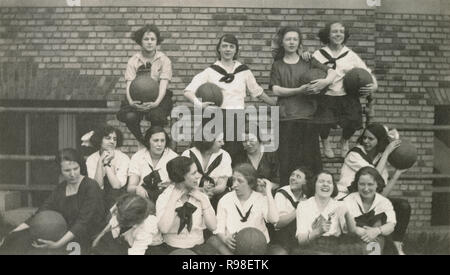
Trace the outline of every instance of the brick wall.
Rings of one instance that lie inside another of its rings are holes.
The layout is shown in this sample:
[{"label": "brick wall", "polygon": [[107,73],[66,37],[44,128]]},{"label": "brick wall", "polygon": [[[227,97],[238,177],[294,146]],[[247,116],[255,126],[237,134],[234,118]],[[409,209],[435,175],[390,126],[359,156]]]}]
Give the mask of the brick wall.
[{"label": "brick wall", "polygon": [[[194,75],[216,60],[215,47],[218,38],[224,33],[236,33],[240,43],[240,60],[250,66],[259,83],[267,90],[271,65],[270,40],[280,26],[289,25],[299,26],[303,32],[303,44],[309,50],[315,50],[321,45],[315,35],[327,20],[344,20],[352,30],[348,46],[358,53],[375,72],[381,88],[377,94],[376,120],[387,124],[434,124],[434,108],[430,99],[429,92],[448,87],[449,77],[449,15],[435,15],[392,14],[371,9],[311,9],[164,7],[35,7],[31,8],[1,7],[0,12],[0,63],[2,67],[2,79],[12,79],[18,83],[33,76],[33,71],[18,70],[24,64],[34,69],[35,76],[40,74],[50,82],[57,81],[56,72],[62,73],[71,80],[90,76],[97,89],[68,87],[64,95],[56,95],[43,88],[37,89],[32,85],[17,92],[11,92],[4,84],[0,85],[0,99],[35,98],[37,93],[47,99],[57,98],[86,100],[106,98],[109,107],[118,107],[124,97],[125,85],[123,75],[127,60],[140,48],[129,38],[130,32],[147,23],[153,23],[159,26],[165,40],[160,48],[172,59],[174,74],[170,87],[174,92],[175,104],[186,104],[182,92]],[[412,226],[418,227],[429,224],[431,207],[431,181],[407,181],[398,185],[395,195],[407,197],[413,207]],[[419,148],[419,163],[414,167],[413,172],[431,173],[433,164],[433,132],[401,132]],[[137,144],[127,131],[124,151],[130,154],[137,150]],[[337,175],[341,164],[330,163],[325,166]],[[110,124],[125,128],[111,116]],[[340,131],[336,130],[333,141],[337,142]],[[76,85],[79,81],[72,81],[72,85]]]}]

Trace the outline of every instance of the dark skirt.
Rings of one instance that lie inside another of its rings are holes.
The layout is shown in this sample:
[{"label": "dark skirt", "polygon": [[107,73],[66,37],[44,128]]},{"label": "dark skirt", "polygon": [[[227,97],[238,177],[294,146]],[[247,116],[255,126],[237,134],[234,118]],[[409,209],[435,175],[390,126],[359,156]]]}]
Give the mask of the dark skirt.
[{"label": "dark skirt", "polygon": [[318,106],[311,123],[324,124],[331,124],[338,125],[342,128],[351,128],[357,130],[362,128],[363,124],[362,118],[363,112],[361,104],[358,97],[351,96],[347,95],[343,96],[331,96],[323,95],[318,98]]},{"label": "dark skirt", "polygon": [[172,91],[167,89],[166,93],[159,106],[155,108],[148,111],[139,111],[134,107],[128,104],[127,100],[122,101],[121,107],[119,111],[116,116],[118,120],[125,123],[129,123],[128,118],[128,113],[133,113],[137,116],[137,120],[141,120],[144,118],[149,121],[154,125],[165,126],[167,123],[167,117],[169,116],[173,106],[172,97],[173,94]]}]

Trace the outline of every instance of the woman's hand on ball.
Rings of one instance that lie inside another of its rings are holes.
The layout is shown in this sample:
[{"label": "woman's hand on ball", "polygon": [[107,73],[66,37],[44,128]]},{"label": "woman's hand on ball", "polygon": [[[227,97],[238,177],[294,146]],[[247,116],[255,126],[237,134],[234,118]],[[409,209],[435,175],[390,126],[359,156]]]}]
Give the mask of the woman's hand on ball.
[{"label": "woman's hand on ball", "polygon": [[45,248],[54,249],[58,249],[62,247],[62,243],[61,245],[60,243],[48,240],[38,239],[37,241],[40,243],[34,242],[33,241],[32,246],[36,248]]},{"label": "woman's hand on ball", "polygon": [[399,147],[401,143],[401,140],[395,140],[391,142],[387,145],[387,146],[385,150],[386,153],[388,154],[392,153],[395,149]]},{"label": "woman's hand on ball", "polygon": [[236,246],[236,241],[234,237],[234,235],[230,235],[226,237],[225,242],[228,247],[232,250],[235,250]]},{"label": "woman's hand on ball", "polygon": [[377,90],[377,86],[373,83],[369,84],[366,84],[368,85],[361,87],[359,91],[361,96],[366,97],[364,96],[368,96],[375,92]]}]

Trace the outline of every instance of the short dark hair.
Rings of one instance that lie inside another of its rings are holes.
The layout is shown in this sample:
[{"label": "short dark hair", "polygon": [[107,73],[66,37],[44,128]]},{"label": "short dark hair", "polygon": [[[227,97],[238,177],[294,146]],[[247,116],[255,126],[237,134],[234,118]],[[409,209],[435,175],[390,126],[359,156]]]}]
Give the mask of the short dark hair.
[{"label": "short dark hair", "polygon": [[363,131],[361,135],[357,140],[358,145],[363,143],[363,137],[366,131],[368,131],[374,135],[377,139],[377,143],[376,148],[377,152],[380,153],[384,152],[387,146],[390,142],[388,134],[386,129],[383,125],[376,123],[372,123],[368,125],[367,125],[365,129]]},{"label": "short dark hair", "polygon": [[323,44],[329,44],[330,40],[329,38],[331,29],[331,25],[336,24],[341,24],[345,29],[344,35],[344,39],[343,43],[345,44],[349,37],[350,37],[349,28],[343,22],[339,21],[333,21],[326,24],[325,27],[318,32],[318,36],[320,40]]},{"label": "short dark hair", "polygon": [[351,184],[348,188],[349,192],[358,192],[358,184],[360,177],[365,176],[363,175],[368,175],[372,176],[372,177],[377,184],[376,192],[380,194],[383,190],[385,186],[385,182],[384,180],[378,171],[378,170],[370,166],[367,166],[360,169],[356,172],[355,177]]},{"label": "short dark hair", "polygon": [[307,187],[307,197],[309,198],[315,196],[316,187],[316,183],[318,179],[318,177],[322,174],[330,175],[332,179],[333,186],[333,190],[331,196],[333,198],[337,196],[338,194],[338,188],[336,183],[334,180],[333,176],[330,172],[323,170],[313,176],[310,182],[307,182],[308,186]]},{"label": "short dark hair", "polygon": [[129,227],[140,223],[146,219],[150,215],[155,215],[155,207],[154,203],[147,199],[137,195],[128,193],[120,197],[117,202],[117,218],[120,226]]},{"label": "short dark hair", "polygon": [[92,143],[93,147],[97,149],[98,151],[101,147],[101,145],[103,138],[114,132],[116,134],[117,138],[117,143],[116,147],[121,147],[123,144],[123,136],[122,132],[118,129],[112,126],[108,125],[104,125],[95,130],[94,133],[90,139],[91,144]]},{"label": "short dark hair", "polygon": [[247,163],[243,163],[236,165],[233,169],[234,172],[238,172],[242,174],[247,181],[252,190],[256,190],[257,184],[258,174],[257,172],[251,164]]},{"label": "short dark hair", "polygon": [[65,148],[60,150],[59,150],[57,155],[56,156],[56,162],[59,166],[61,169],[61,163],[64,161],[72,161],[77,163],[80,167],[80,174],[85,176],[86,174],[87,176],[87,170],[85,161],[83,157],[76,149],[70,148]]},{"label": "short dark hair", "polygon": [[166,166],[166,169],[170,180],[175,183],[180,183],[184,181],[185,180],[185,176],[190,170],[190,168],[194,162],[192,159],[184,156],[178,156],[168,162]]},{"label": "short dark hair", "polygon": [[165,147],[167,148],[171,144],[171,140],[169,136],[162,126],[157,125],[153,125],[145,132],[144,139],[144,145],[148,148],[146,149],[150,149],[149,139],[150,139],[152,135],[159,133],[164,133],[166,141],[166,143]]},{"label": "short dark hair", "polygon": [[298,167],[293,169],[289,174],[289,176],[291,176],[293,172],[298,170],[298,171],[302,172],[305,176],[305,180],[306,184],[302,187],[303,194],[309,194],[309,190],[308,192],[309,186],[309,182],[313,181],[314,174],[313,173],[310,169],[304,166],[300,166]]},{"label": "short dark hair", "polygon": [[285,54],[285,51],[283,45],[283,40],[286,33],[290,32],[294,32],[298,33],[299,37],[299,48],[301,47],[302,43],[302,38],[300,30],[298,27],[290,26],[285,26],[280,29],[277,33],[275,38],[274,41],[277,45],[278,48],[274,50],[274,60],[279,60],[283,58]]},{"label": "short dark hair", "polygon": [[156,25],[151,24],[147,24],[139,29],[137,31],[133,32],[131,39],[137,43],[138,45],[142,45],[142,39],[145,33],[149,32],[153,32],[155,35],[157,39],[157,45],[160,45],[163,41],[164,39],[161,37],[159,29]]},{"label": "short dark hair", "polygon": [[219,50],[221,42],[224,41],[228,43],[234,44],[236,47],[236,52],[234,56],[233,55],[233,60],[236,60],[239,52],[239,46],[237,38],[232,34],[224,34],[219,40],[216,46],[216,53],[219,59],[221,59]]}]

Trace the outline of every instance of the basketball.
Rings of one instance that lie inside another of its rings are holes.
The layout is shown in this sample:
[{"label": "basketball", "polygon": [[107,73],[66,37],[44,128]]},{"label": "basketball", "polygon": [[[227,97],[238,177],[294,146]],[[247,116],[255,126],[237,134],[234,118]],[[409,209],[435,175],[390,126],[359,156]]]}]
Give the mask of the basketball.
[{"label": "basketball", "polygon": [[65,220],[61,214],[55,211],[47,210],[46,211],[42,211],[36,214],[32,219],[29,225],[30,227],[30,233],[35,237],[40,239],[53,241],[57,241],[63,237],[67,231],[67,225]]},{"label": "basketball", "polygon": [[300,76],[300,83],[298,84],[303,85],[309,83],[314,80],[326,78],[327,74],[326,72],[319,69],[314,68],[309,70]]},{"label": "basketball", "polygon": [[204,83],[197,89],[196,93],[196,97],[201,98],[203,103],[204,102],[212,102],[218,107],[222,106],[223,100],[223,96],[221,88],[216,85],[212,83]]},{"label": "basketball", "polygon": [[236,244],[235,255],[265,255],[267,248],[267,244],[265,236],[259,229],[248,227],[243,229],[238,232],[235,238]]},{"label": "basketball", "polygon": [[135,101],[148,102],[152,102],[156,100],[158,96],[159,92],[159,83],[153,79],[147,74],[138,74],[132,82],[129,89],[131,98]]},{"label": "basketball", "polygon": [[178,249],[174,250],[170,253],[168,254],[171,255],[197,255],[196,253],[189,249]]},{"label": "basketball", "polygon": [[417,151],[414,145],[413,145],[408,141],[403,139],[399,147],[397,148],[389,155],[388,160],[391,165],[397,169],[407,169],[412,167],[413,166],[417,159]]},{"label": "basketball", "polygon": [[373,83],[373,80],[371,75],[367,70],[360,68],[354,68],[345,74],[343,81],[344,88],[347,94],[350,95],[359,97],[360,96],[359,91],[360,88],[369,84]]}]

